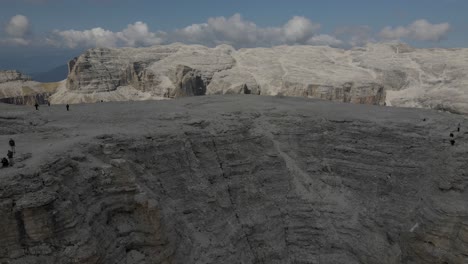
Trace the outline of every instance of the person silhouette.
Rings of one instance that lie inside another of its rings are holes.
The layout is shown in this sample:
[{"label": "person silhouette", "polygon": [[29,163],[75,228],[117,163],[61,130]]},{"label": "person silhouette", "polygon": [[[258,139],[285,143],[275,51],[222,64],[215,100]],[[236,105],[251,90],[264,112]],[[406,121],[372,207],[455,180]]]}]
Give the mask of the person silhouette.
[{"label": "person silhouette", "polygon": [[10,150],[8,150],[7,155],[10,167],[11,165],[12,167],[14,163],[13,158],[13,152]]},{"label": "person silhouette", "polygon": [[8,162],[7,158],[3,157],[5,158],[2,158],[1,163],[2,163],[2,167],[8,167],[9,166],[9,162]]},{"label": "person silhouette", "polygon": [[12,139],[10,139],[9,142],[10,148],[11,146],[11,150],[14,154],[15,152],[15,141]]},{"label": "person silhouette", "polygon": [[69,104],[67,104],[66,107],[67,111],[69,111]]},{"label": "person silhouette", "polygon": [[39,105],[36,101],[35,105],[34,105],[36,110],[38,110]]}]

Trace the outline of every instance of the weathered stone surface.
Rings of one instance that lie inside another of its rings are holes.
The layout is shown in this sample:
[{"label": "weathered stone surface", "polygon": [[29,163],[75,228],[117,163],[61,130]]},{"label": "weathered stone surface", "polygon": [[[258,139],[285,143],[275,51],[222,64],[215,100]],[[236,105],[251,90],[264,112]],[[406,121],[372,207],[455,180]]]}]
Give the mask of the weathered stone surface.
[{"label": "weathered stone surface", "polygon": [[4,103],[22,105],[34,105],[36,102],[40,104],[46,104],[50,95],[54,93],[60,84],[58,83],[41,83],[32,81],[30,77],[24,75],[16,71],[0,71],[0,102]]},{"label": "weathered stone surface", "polygon": [[[68,64],[71,70],[65,87],[51,98],[53,102],[66,103],[126,100],[138,100],[171,98],[181,96],[207,94],[249,94],[302,96],[344,102],[441,109],[459,113],[468,113],[468,78],[465,73],[468,49],[416,49],[403,44],[370,44],[365,47],[346,50],[320,46],[284,46],[236,50],[226,45],[210,48],[197,45],[172,44],[147,48],[99,49],[91,49]],[[179,74],[182,68],[191,70],[189,75]]]},{"label": "weathered stone surface", "polygon": [[237,69],[230,69],[225,71],[221,71],[214,74],[212,81],[210,82],[207,88],[207,94],[250,94],[259,95],[261,94],[260,87],[257,83],[254,77],[248,72]]},{"label": "weathered stone surface", "polygon": [[[247,96],[203,96],[169,101],[75,105],[71,111],[30,112],[0,103],[0,122],[24,132],[16,134],[18,155],[31,151],[30,159],[20,161],[12,168],[0,170],[0,263],[323,263],[440,263],[465,264],[468,253],[467,191],[468,181],[466,120],[460,116],[424,110],[344,104],[299,98]],[[29,120],[49,120],[40,126],[28,125]],[[6,142],[10,135],[0,131],[0,142]],[[450,144],[449,133],[454,133],[455,145]]]},{"label": "weathered stone surface", "polygon": [[191,68],[187,66],[180,65],[169,75],[169,79],[175,84],[175,88],[170,94],[169,92],[169,97],[173,98],[176,97],[195,96],[206,95],[206,84],[201,73],[198,71]]},{"label": "weathered stone surface", "polygon": [[231,68],[235,60],[221,47],[214,49],[201,46],[189,46],[181,44],[166,45],[140,49],[127,48],[121,49],[108,49],[102,48],[89,50],[68,64],[71,70],[67,80],[66,87],[61,88],[50,100],[54,103],[69,103],[111,101],[138,100],[171,98],[183,96],[206,95],[206,88],[214,73]]}]

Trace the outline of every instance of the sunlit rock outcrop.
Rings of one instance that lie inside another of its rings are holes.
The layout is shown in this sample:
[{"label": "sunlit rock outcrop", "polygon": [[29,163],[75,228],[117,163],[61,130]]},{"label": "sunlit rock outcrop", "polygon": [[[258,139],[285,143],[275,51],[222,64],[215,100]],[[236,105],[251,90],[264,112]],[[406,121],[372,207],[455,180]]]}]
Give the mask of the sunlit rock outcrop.
[{"label": "sunlit rock outcrop", "polygon": [[403,44],[370,44],[365,47],[345,50],[321,46],[281,46],[270,48],[257,48],[236,50],[229,46],[223,45],[213,48],[196,45],[173,44],[146,48],[91,49],[69,63],[70,73],[66,84],[57,94],[52,97],[52,101],[59,103],[95,102],[100,101],[160,99],[205,94],[237,94],[284,95],[326,99],[334,101],[382,105],[431,108],[460,113],[468,113],[468,78],[466,72],[468,56],[468,49],[416,49]]},{"label": "sunlit rock outcrop", "polygon": [[50,95],[52,95],[56,90],[60,83],[41,83],[31,80],[31,78],[17,71],[0,71],[0,102],[4,103],[22,105],[34,105],[35,103],[42,104],[46,104]]}]

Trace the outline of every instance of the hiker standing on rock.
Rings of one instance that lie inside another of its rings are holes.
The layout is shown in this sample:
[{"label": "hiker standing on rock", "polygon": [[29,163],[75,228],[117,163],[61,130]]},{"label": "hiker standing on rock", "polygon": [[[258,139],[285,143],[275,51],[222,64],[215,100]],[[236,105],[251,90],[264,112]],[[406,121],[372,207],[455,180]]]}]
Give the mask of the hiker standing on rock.
[{"label": "hiker standing on rock", "polygon": [[36,110],[38,110],[39,105],[36,101],[35,105],[34,105]]},{"label": "hiker standing on rock", "polygon": [[9,142],[9,144],[11,148],[12,153],[13,153],[17,152],[15,150],[15,141],[12,139],[10,139]]},{"label": "hiker standing on rock", "polygon": [[10,150],[8,150],[7,156],[9,161],[9,165],[12,166],[14,165],[13,156],[13,152]]},{"label": "hiker standing on rock", "polygon": [[69,111],[69,104],[67,104],[66,107],[67,111]]}]

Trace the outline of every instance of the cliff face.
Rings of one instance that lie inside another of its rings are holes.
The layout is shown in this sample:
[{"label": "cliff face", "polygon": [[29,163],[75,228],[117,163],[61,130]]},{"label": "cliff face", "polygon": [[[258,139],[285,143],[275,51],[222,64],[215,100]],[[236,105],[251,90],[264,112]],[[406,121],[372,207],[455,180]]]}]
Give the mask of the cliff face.
[{"label": "cliff face", "polygon": [[[0,262],[21,263],[342,263],[466,263],[468,236],[466,196],[467,178],[466,125],[461,117],[429,111],[331,103],[295,98],[244,96],[206,96],[165,102],[116,103],[71,106],[71,112],[62,111],[30,112],[0,104],[0,141],[8,140],[9,127],[16,132],[18,159],[14,168],[0,170]],[[449,132],[454,132],[456,143],[451,146]],[[456,131],[459,122],[462,131]]]},{"label": "cliff face", "polygon": [[[210,94],[249,94],[301,96],[326,99],[336,101],[375,104],[383,104],[385,100],[384,86],[369,76],[366,71],[357,72],[351,76],[341,76],[323,72],[322,65],[323,59],[315,53],[323,52],[316,47],[281,47],[270,49],[249,49],[236,51],[231,47],[225,45],[212,49],[201,46],[190,46],[178,44],[140,49],[92,49],[69,63],[70,73],[67,83],[68,93],[76,93],[75,102],[90,100],[94,101],[115,99],[114,95],[129,88],[136,91],[135,99],[152,97],[157,99]],[[298,59],[302,56],[311,57],[311,61],[305,62]],[[65,101],[58,95],[51,99],[56,102]],[[303,67],[300,71],[296,66]],[[334,49],[328,51],[334,53]],[[67,100],[71,99],[69,94]]]},{"label": "cliff face", "polygon": [[[302,96],[345,102],[412,107],[439,108],[454,112],[468,113],[468,94],[466,88],[468,78],[465,73],[468,49],[416,49],[400,44],[370,44],[366,47],[347,50],[313,46],[285,46],[236,50],[226,45],[210,48],[194,45],[174,44],[170,45],[135,49],[130,48],[118,49],[92,49],[69,63],[70,71],[66,89],[51,98],[56,102],[93,102],[103,100],[134,100],[170,98],[190,95],[213,94],[248,94]],[[183,67],[183,72],[191,71],[189,75],[179,73]]]},{"label": "cliff face", "polygon": [[157,99],[206,94],[206,87],[209,83],[214,73],[232,67],[235,60],[222,49],[211,49],[200,46],[170,45],[139,49],[126,48],[122,49],[92,49],[69,63],[70,73],[67,82],[67,89],[52,98],[52,102],[93,102],[103,100],[109,101],[118,100],[143,99],[153,98]]},{"label": "cliff face", "polygon": [[15,71],[0,71],[0,102],[4,103],[22,105],[34,105],[36,102],[40,104],[46,104],[50,95],[54,93],[59,85],[59,83],[41,83],[34,81],[32,81],[30,77],[26,76],[19,72]]}]

